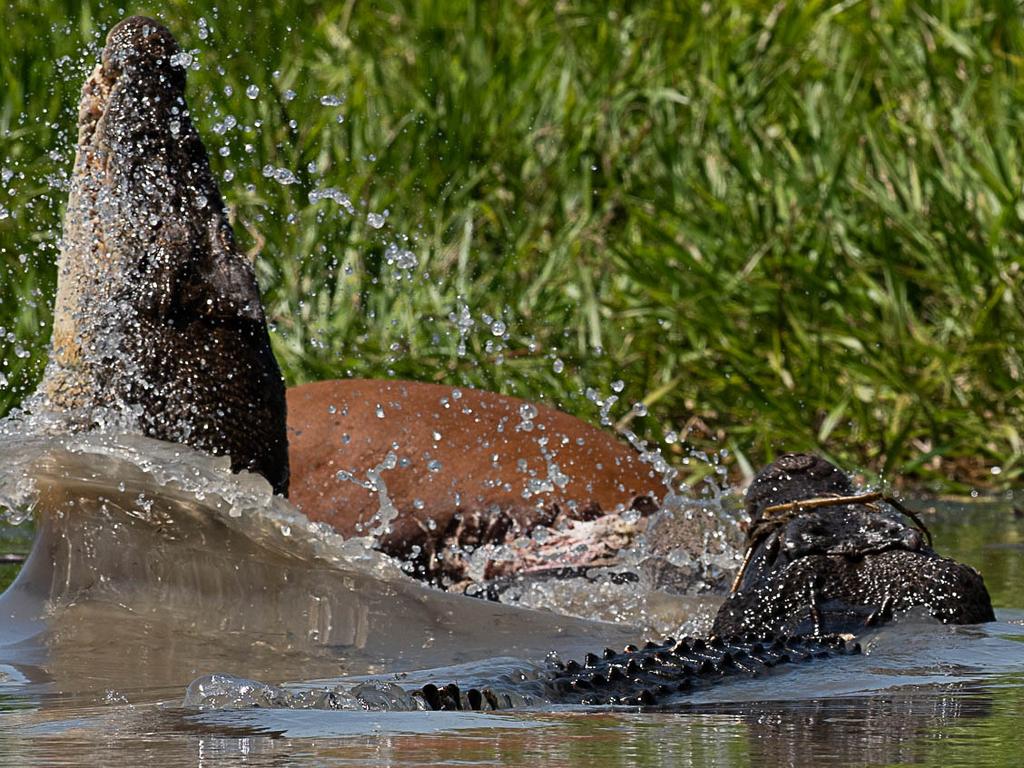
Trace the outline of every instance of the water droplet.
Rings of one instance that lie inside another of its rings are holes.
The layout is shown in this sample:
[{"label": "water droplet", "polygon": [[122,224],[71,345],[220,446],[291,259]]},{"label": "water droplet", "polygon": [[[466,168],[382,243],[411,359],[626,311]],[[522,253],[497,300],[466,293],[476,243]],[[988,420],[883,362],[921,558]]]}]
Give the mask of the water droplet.
[{"label": "water droplet", "polygon": [[436,442],[441,440],[442,439],[442,435],[441,433],[437,431],[433,431],[432,434],[432,439]]},{"label": "water droplet", "polygon": [[458,297],[459,303],[456,312],[449,313],[449,320],[455,324],[459,333],[459,340],[457,348],[457,353],[459,357],[465,357],[467,350],[467,338],[475,323],[475,322],[466,304],[462,303],[462,296]]},{"label": "water droplet", "polygon": [[289,170],[285,168],[276,168],[268,163],[262,170],[263,177],[272,178],[283,185],[290,185],[298,182],[298,178]]},{"label": "water droplet", "polygon": [[434,459],[427,462],[427,469],[432,473],[436,473],[440,471],[442,467],[442,463],[438,460]]},{"label": "water droplet", "polygon": [[259,97],[260,91],[258,86],[251,84],[246,89],[246,94],[249,99],[254,100]]},{"label": "water droplet", "polygon": [[556,374],[562,373],[564,369],[564,363],[561,359],[557,358],[553,362],[552,368]]},{"label": "water droplet", "polygon": [[332,200],[343,208],[351,215],[355,213],[355,208],[348,196],[336,188],[327,188],[320,190],[315,190],[309,193],[309,197],[310,203],[315,203],[321,200],[326,199]]},{"label": "water droplet", "polygon": [[369,212],[366,218],[368,224],[375,229],[380,229],[385,225],[386,221],[385,217],[377,213]]},{"label": "water droplet", "polygon": [[385,418],[385,412],[383,407],[381,404],[377,404],[375,410],[376,417],[379,419]]},{"label": "water droplet", "polygon": [[491,325],[491,332],[493,336],[499,337],[503,336],[506,331],[506,325],[503,321],[499,320],[495,320]]},{"label": "water droplet", "polygon": [[531,421],[537,417],[538,411],[534,405],[527,403],[525,403],[519,407],[519,412],[520,418],[524,421]]},{"label": "water droplet", "polygon": [[290,185],[298,182],[298,178],[290,170],[283,168],[278,168],[274,173],[274,179],[284,185]]},{"label": "water droplet", "polygon": [[408,250],[403,249],[394,243],[390,243],[385,252],[385,258],[388,264],[396,266],[399,270],[414,270],[418,265],[418,260],[415,254]]},{"label": "water droplet", "polygon": [[646,416],[648,412],[647,406],[641,402],[637,402],[633,404],[632,409],[635,415],[640,416]]},{"label": "water droplet", "polygon": [[621,393],[625,386],[623,380],[617,380],[613,382],[612,381],[611,386],[612,390],[617,393]]},{"label": "water droplet", "polygon": [[344,98],[329,94],[320,97],[320,103],[324,106],[341,106],[344,102]]}]

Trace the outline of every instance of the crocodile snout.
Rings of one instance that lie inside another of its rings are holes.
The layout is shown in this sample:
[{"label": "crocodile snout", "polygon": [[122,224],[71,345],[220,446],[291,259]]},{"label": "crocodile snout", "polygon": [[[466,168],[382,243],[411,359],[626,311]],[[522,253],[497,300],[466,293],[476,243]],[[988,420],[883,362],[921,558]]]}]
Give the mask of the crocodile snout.
[{"label": "crocodile snout", "polygon": [[141,16],[135,16],[126,19],[114,26],[108,34],[105,47],[101,56],[101,61],[105,75],[113,79],[124,72],[137,72],[169,71],[182,68],[176,62],[176,55],[180,53],[180,48],[169,30],[156,20]]}]

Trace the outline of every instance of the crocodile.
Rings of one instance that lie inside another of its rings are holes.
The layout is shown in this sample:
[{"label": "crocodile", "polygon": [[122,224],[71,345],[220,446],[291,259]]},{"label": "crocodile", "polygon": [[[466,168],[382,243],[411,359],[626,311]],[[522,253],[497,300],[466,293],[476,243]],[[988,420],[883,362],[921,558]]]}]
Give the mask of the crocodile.
[{"label": "crocodile", "polygon": [[[652,510],[660,478],[630,445],[572,416],[507,395],[421,382],[344,380],[309,383],[286,390],[273,353],[253,267],[238,249],[222,197],[185,98],[187,58],[166,26],[141,15],[123,20],[110,30],[99,62],[83,86],[78,121],[78,141],[60,251],[50,359],[33,410],[59,413],[73,430],[107,423],[139,429],[146,435],[230,457],[232,469],[258,473],[313,521],[327,523],[344,536],[374,533],[383,552],[403,559],[418,552],[419,566],[412,572],[426,578],[465,567],[442,561],[452,547],[508,542],[539,526],[567,519],[585,520],[630,509]],[[395,513],[392,520],[380,522],[382,505]]]},{"label": "crocodile", "polygon": [[230,455],[233,470],[250,470],[266,476],[277,493],[287,492],[289,475],[284,383],[271,347],[254,269],[238,248],[205,149],[193,123],[184,97],[185,70],[179,46],[168,29],[151,19],[132,16],[111,28],[100,60],[83,87],[78,120],[78,143],[60,251],[50,358],[39,391],[45,410],[68,415],[72,428],[90,428],[99,422],[125,423],[151,437],[190,445],[208,453]]},{"label": "crocodile", "polygon": [[897,500],[878,493],[856,493],[848,476],[830,462],[811,454],[784,453],[755,477],[744,498],[750,519],[744,561],[729,596],[718,610],[709,637],[690,637],[588,654],[581,661],[551,662],[546,671],[528,680],[503,679],[493,686],[462,689],[456,684],[427,684],[415,692],[425,708],[486,710],[544,701],[562,704],[666,706],[689,692],[721,680],[760,675],[782,664],[859,653],[858,634],[917,609],[946,624],[972,624],[993,621],[995,617],[981,574],[973,568],[935,553],[926,526]]},{"label": "crocodile", "polygon": [[[746,492],[745,503],[750,519],[744,563],[707,636],[665,640],[588,653],[580,660],[549,659],[544,667],[499,674],[482,686],[431,682],[413,687],[376,679],[347,688],[298,691],[214,674],[193,681],[186,696],[187,706],[254,706],[339,709],[499,710],[552,705],[607,706],[625,705],[646,710],[672,709],[684,704],[688,695],[725,681],[762,676],[801,663],[861,654],[859,636],[913,611],[948,624],[973,624],[995,620],[991,602],[981,576],[974,568],[936,554],[926,526],[897,500],[877,492],[857,493],[847,475],[829,462],[811,454],[785,453],[758,474]],[[247,704],[237,702],[238,690],[244,690]]]}]

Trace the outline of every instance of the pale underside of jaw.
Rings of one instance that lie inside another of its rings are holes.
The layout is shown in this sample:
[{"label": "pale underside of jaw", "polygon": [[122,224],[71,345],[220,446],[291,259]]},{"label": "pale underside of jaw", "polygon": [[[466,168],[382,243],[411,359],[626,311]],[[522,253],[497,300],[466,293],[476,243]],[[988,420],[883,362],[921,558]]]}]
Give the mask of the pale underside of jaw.
[{"label": "pale underside of jaw", "polygon": [[109,109],[118,86],[125,87],[117,69],[102,61],[95,67],[83,86],[78,118],[79,134],[58,262],[58,280],[50,360],[40,391],[45,400],[40,405],[47,409],[70,413],[87,411],[95,407],[102,388],[95,379],[119,337],[111,322],[116,316],[127,314],[115,306],[112,292],[119,283],[123,267],[116,255],[116,242],[111,242],[110,202],[106,199],[113,193],[111,166],[117,160],[108,140],[108,120],[112,119]]},{"label": "pale underside of jaw", "polygon": [[84,147],[90,145],[98,123],[105,114],[116,79],[109,70],[101,63],[98,63],[83,86],[78,115],[79,133],[78,149],[80,153]]}]

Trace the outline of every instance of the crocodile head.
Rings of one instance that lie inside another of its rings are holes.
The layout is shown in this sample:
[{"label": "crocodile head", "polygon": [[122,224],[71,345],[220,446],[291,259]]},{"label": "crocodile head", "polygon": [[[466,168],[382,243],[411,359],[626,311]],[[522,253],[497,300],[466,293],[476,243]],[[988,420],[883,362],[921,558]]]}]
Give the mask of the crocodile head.
[{"label": "crocodile head", "polygon": [[170,32],[153,19],[131,17],[111,28],[101,59],[84,86],[79,111],[79,136],[59,260],[51,359],[39,391],[45,407],[71,415],[70,421],[84,427],[113,419],[126,420],[152,437],[188,444],[215,454],[229,454],[234,470],[247,469],[264,474],[279,494],[288,491],[288,463],[283,380],[271,349],[254,269],[238,250],[205,149],[192,122],[184,96],[186,60]]},{"label": "crocodile head", "polygon": [[785,454],[761,472],[751,484],[745,500],[751,520],[746,566],[733,592],[717,614],[713,632],[721,635],[758,634],[838,633],[851,631],[918,606],[943,622],[964,624],[989,621],[995,617],[980,573],[968,566],[940,556],[931,548],[926,531],[913,519],[871,495],[856,494],[847,475],[825,460],[806,454]]}]

